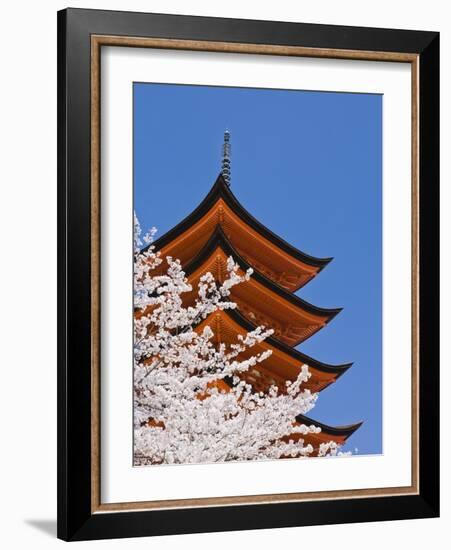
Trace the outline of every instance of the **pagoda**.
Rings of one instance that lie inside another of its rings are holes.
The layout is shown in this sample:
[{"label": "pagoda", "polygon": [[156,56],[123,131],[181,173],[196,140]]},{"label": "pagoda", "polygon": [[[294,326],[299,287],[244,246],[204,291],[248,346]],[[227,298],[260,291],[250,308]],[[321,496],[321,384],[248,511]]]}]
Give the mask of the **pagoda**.
[{"label": "pagoda", "polygon": [[[237,309],[217,310],[195,328],[200,332],[207,324],[213,329],[215,342],[235,343],[238,335],[243,335],[261,325],[274,330],[273,335],[242,354],[241,359],[269,349],[273,352],[266,360],[241,375],[255,392],[266,392],[272,384],[285,389],[287,381],[294,381],[306,364],[312,377],[302,386],[314,392],[321,392],[344,374],[353,364],[330,365],[303,354],[296,347],[329,323],[342,310],[321,308],[299,298],[295,292],[312,280],[333,258],[315,258],[297,249],[265,227],[241,205],[231,191],[230,134],[226,130],[224,138],[221,172],[204,200],[182,221],[152,244],[163,258],[169,256],[179,259],[193,290],[185,295],[184,306],[194,303],[198,281],[205,272],[211,272],[219,284],[227,278],[227,260],[231,255],[239,267],[239,273],[243,274],[251,267],[253,272],[249,280],[231,288],[230,299],[237,304]],[[360,427],[361,423],[335,427],[326,425],[299,414],[292,422],[318,426],[322,431],[301,436],[307,444],[311,444],[317,454],[320,443],[332,440],[341,445]],[[163,273],[166,267],[164,261],[157,269],[158,274]],[[220,381],[219,386],[229,389],[225,381]],[[299,433],[289,437],[295,439]]]}]

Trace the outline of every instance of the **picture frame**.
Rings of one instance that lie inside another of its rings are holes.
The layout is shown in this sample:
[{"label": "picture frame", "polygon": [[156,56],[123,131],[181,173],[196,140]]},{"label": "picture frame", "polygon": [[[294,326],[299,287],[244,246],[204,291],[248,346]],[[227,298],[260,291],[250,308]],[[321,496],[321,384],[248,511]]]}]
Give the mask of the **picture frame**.
[{"label": "picture frame", "polygon": [[[80,540],[251,529],[435,517],[439,515],[439,120],[439,33],[431,32],[352,27],[77,9],[58,11],[58,537],[64,540]],[[230,53],[236,54],[321,59],[336,59],[409,64],[411,69],[411,205],[412,211],[411,290],[412,368],[411,402],[412,477],[410,486],[297,493],[285,493],[157,501],[153,503],[119,502],[113,505],[101,503],[100,412],[101,257],[100,252],[101,216],[101,157],[100,106],[101,50],[105,47]]]}]

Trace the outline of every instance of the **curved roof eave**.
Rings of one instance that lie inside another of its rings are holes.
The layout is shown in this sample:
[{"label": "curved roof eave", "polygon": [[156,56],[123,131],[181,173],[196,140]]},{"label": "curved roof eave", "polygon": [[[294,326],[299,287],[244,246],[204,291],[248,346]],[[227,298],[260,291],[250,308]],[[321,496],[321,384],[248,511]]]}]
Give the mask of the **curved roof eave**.
[{"label": "curved roof eave", "polygon": [[[334,258],[317,258],[309,255],[294,247],[263,225],[246,210],[239,202],[233,194],[224,179],[221,173],[220,173],[210,191],[199,205],[187,216],[180,222],[153,243],[152,243],[156,250],[160,250],[201,218],[208,211],[218,198],[222,198],[237,214],[246,223],[274,244],[291,256],[305,264],[317,268],[319,272]],[[148,249],[150,245],[143,248],[143,252]]]},{"label": "curved roof eave", "polygon": [[345,436],[346,439],[352,435],[363,423],[363,421],[354,424],[342,426],[330,426],[312,419],[306,416],[300,414],[296,416],[296,421],[303,424],[308,425],[314,425],[321,428],[322,432],[330,434],[330,435]]}]

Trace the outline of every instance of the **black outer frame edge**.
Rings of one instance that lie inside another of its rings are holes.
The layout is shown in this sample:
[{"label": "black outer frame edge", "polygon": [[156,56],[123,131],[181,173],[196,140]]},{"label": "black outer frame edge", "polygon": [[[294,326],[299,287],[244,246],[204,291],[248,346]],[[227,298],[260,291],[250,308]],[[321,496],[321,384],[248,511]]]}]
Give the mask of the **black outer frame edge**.
[{"label": "black outer frame edge", "polygon": [[[419,420],[420,430],[420,493],[439,516],[439,481],[440,451],[439,400],[440,350],[439,317],[440,304],[439,297],[439,254],[440,233],[439,214],[440,177],[439,173],[440,153],[439,147],[440,137],[440,91],[439,87],[440,37],[437,32],[434,38],[420,56],[420,161],[419,172],[420,190],[419,195],[420,217],[419,229],[420,237],[419,293],[420,313],[420,356],[419,360],[420,368]],[[428,372],[425,377],[422,372]]]},{"label": "black outer frame edge", "polygon": [[[348,27],[321,25],[76,9],[58,12],[58,441],[58,537],[67,540],[80,540],[249,529],[434,517],[439,514],[438,333],[438,147],[439,129],[438,84],[439,34],[434,32]],[[90,431],[90,153],[90,34],[101,34],[271,44],[342,49],[388,51],[420,54],[420,152],[421,156],[420,173],[420,306],[420,365],[428,364],[428,376],[420,377],[420,495],[307,502],[91,514],[90,501],[91,496]]]},{"label": "black outer frame edge", "polygon": [[306,23],[240,19],[120,11],[68,8],[67,11],[72,21],[86,32],[92,34],[111,34],[123,36],[186,39],[210,41],[299,46],[316,48],[347,49],[388,52],[421,53],[437,33],[428,31],[358,27]]},{"label": "black outer frame edge", "polygon": [[57,392],[57,406],[58,410],[57,419],[58,456],[57,467],[57,513],[58,517],[57,534],[59,538],[64,538],[67,531],[67,491],[66,474],[67,468],[66,441],[68,436],[65,424],[66,410],[65,390],[66,384],[66,367],[65,363],[66,333],[65,329],[66,319],[65,284],[66,274],[66,264],[65,260],[66,252],[66,195],[65,184],[66,162],[66,99],[65,67],[66,45],[65,41],[66,31],[66,12],[58,12],[57,53],[57,157],[58,161],[57,172],[57,254],[58,258],[57,287],[58,296],[57,307],[57,338],[58,344],[57,355],[58,369]]},{"label": "black outer frame edge", "polygon": [[58,44],[60,48],[58,59],[58,198],[59,202],[58,291],[58,444],[58,505],[57,536],[67,541],[91,517],[91,468],[90,464],[91,446],[90,436],[91,430],[90,313],[90,138],[90,48],[88,27],[78,27],[71,16],[71,10],[58,12]]},{"label": "black outer frame edge", "polygon": [[103,513],[92,516],[74,536],[71,540],[89,540],[105,538],[122,538],[146,536],[160,536],[164,535],[248,530],[336,524],[428,518],[436,517],[429,505],[419,496],[404,496],[367,499],[352,499],[336,501],[314,501],[307,503],[287,503],[240,506],[215,507],[179,510],[145,511],[114,513]]}]

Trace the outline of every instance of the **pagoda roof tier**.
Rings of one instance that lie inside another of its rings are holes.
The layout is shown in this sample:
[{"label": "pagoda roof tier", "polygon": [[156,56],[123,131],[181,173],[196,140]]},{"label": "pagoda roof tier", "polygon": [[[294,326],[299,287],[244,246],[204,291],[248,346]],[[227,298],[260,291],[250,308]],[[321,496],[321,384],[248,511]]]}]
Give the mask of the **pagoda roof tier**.
[{"label": "pagoda roof tier", "polygon": [[297,425],[301,424],[318,427],[322,430],[318,433],[301,434],[295,433],[282,439],[287,440],[291,439],[295,441],[299,439],[304,439],[304,445],[311,444],[314,449],[313,457],[317,455],[321,444],[333,441],[339,445],[343,445],[352,434],[361,426],[363,422],[359,422],[351,425],[341,426],[330,426],[312,419],[303,415],[298,415],[296,418],[296,423]]},{"label": "pagoda roof tier", "polygon": [[313,425],[317,427],[322,428],[320,434],[323,433],[331,436],[343,438],[342,441],[346,441],[363,423],[363,421],[356,423],[348,425],[338,426],[331,426],[312,419],[311,418],[301,414],[296,416],[296,422],[299,424],[304,424],[308,426]]},{"label": "pagoda roof tier", "polygon": [[196,256],[219,224],[242,257],[251,265],[289,291],[294,292],[310,280],[331,261],[331,258],[318,258],[308,255],[294,247],[267,228],[245,210],[233,194],[221,174],[220,174],[210,191],[196,209],[177,225],[153,243],[156,250],[160,251],[163,257],[169,256],[179,259],[184,266]]},{"label": "pagoda roof tier", "polygon": [[[239,355],[241,360],[270,349],[272,353],[267,359],[253,367],[241,376],[257,391],[267,391],[272,384],[281,389],[286,388],[286,381],[294,381],[300,373],[303,366],[308,365],[311,376],[304,386],[314,392],[321,391],[334,382],[351,367],[352,363],[334,366],[316,360],[272,337],[268,337],[265,341],[256,344]],[[208,324],[214,333],[214,342],[219,343],[232,344],[237,343],[237,336],[255,330],[256,326],[243,317],[239,311],[230,309],[217,311],[209,316],[196,327],[196,331],[200,332]]]},{"label": "pagoda roof tier", "polygon": [[[264,325],[273,329],[277,338],[289,346],[295,346],[310,337],[319,330],[340,312],[341,308],[329,309],[321,308],[308,303],[269,279],[253,267],[253,274],[249,280],[231,288],[231,299],[236,303],[242,315],[255,324]],[[231,255],[239,267],[242,275],[252,266],[242,257],[227,238],[221,227],[217,227],[209,240],[194,259],[186,265],[184,269],[189,281],[193,288],[192,292],[186,295],[185,302],[191,304],[197,296],[197,286],[200,278],[204,273],[210,272],[221,284],[227,276],[227,260]]]}]

